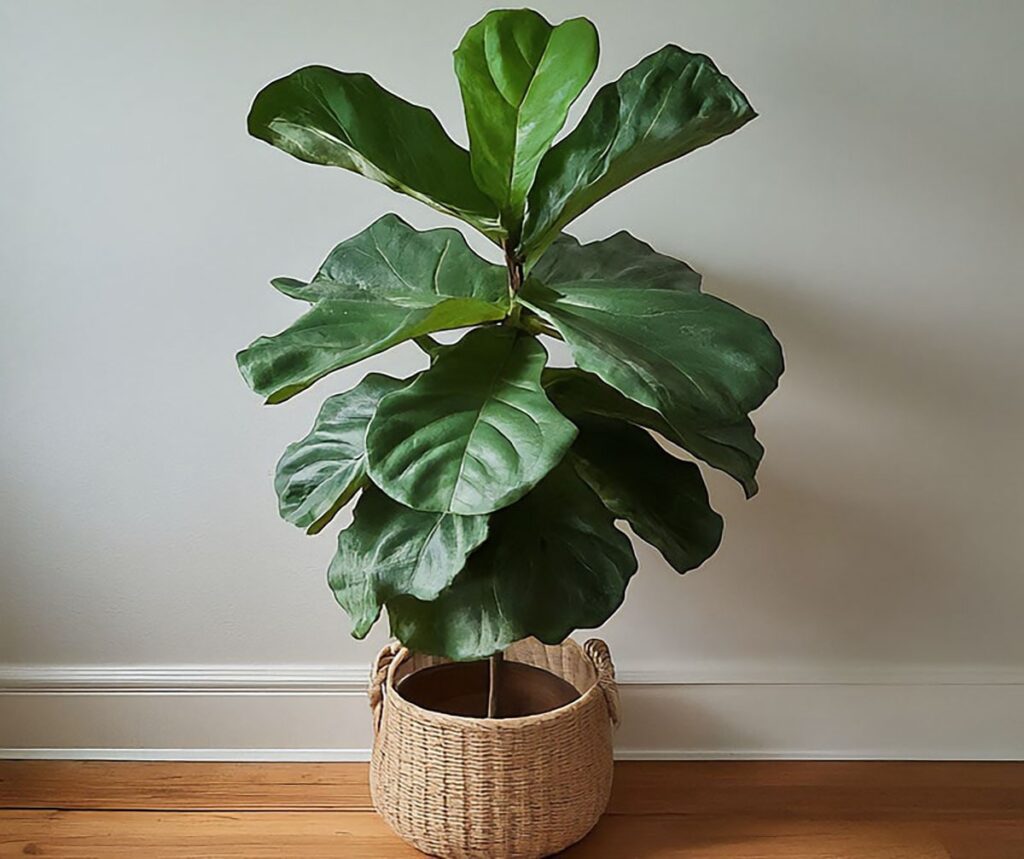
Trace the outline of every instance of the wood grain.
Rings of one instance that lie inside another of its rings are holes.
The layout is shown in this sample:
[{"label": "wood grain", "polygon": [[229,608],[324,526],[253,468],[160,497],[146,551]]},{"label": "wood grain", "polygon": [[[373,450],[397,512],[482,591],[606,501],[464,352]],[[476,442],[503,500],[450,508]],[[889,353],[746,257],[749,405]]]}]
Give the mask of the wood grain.
[{"label": "wood grain", "polygon": [[[610,811],[587,840],[563,854],[570,859],[610,857],[617,859],[909,859],[1021,859],[1024,855],[1024,764],[1000,763],[792,762],[631,762],[618,764]],[[0,857],[34,855],[73,857],[188,857],[343,856],[396,859],[421,855],[399,842],[370,808],[365,764],[294,764],[38,762],[0,762],[0,836]]]},{"label": "wood grain", "polygon": [[[422,855],[397,841],[377,815],[367,812],[174,812],[20,812],[0,813],[0,857],[35,855],[70,857],[215,857],[348,856],[369,859],[400,859]],[[668,857],[712,859],[819,859],[823,857],[856,857],[860,859],[948,859],[949,855],[934,835],[905,826],[850,823],[825,827],[802,822],[726,821],[661,815],[657,816],[609,816],[587,840],[564,854],[569,859],[592,857]]]},{"label": "wood grain", "polygon": [[17,811],[0,813],[0,858],[30,855],[114,859],[146,857],[172,858],[183,857],[211,859],[223,857],[358,857],[362,859],[402,859],[423,855],[399,841],[374,812],[203,812]]},{"label": "wood grain", "polygon": [[263,764],[190,762],[0,761],[0,808],[138,810],[212,810],[327,810],[372,811],[365,764],[315,764],[281,763]]}]

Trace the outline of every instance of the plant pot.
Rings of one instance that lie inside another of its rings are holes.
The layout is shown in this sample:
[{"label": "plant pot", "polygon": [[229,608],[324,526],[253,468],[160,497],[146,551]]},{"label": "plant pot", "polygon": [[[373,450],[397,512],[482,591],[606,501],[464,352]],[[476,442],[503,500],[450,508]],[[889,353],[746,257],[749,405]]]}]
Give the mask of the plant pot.
[{"label": "plant pot", "polygon": [[[527,709],[539,700],[562,704],[546,712],[502,718],[484,718],[440,712],[420,706],[403,694],[402,681],[449,660],[415,654],[395,644],[385,648],[378,657],[370,688],[375,734],[370,771],[370,787],[375,807],[399,836],[427,854],[454,859],[537,859],[557,852],[580,840],[591,830],[607,806],[612,780],[612,728],[618,721],[618,695],[607,645],[591,638],[583,647],[570,639],[553,647],[528,638],[507,648],[503,671],[513,675],[509,683],[519,690],[507,706]],[[545,670],[571,685],[575,697],[564,704],[556,700],[556,683],[537,684],[537,677],[522,665]]]}]

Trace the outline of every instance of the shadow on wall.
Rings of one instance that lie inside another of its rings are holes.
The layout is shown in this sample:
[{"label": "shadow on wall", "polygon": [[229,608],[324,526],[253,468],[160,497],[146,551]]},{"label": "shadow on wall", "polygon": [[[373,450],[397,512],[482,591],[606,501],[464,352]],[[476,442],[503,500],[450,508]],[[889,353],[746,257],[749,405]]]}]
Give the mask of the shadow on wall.
[{"label": "shadow on wall", "polygon": [[[682,686],[666,694],[664,687],[636,684],[620,687],[622,719],[614,737],[615,748],[635,754],[661,750],[678,750],[683,752],[716,753],[723,751],[772,749],[772,737],[752,733],[749,728],[752,723],[748,718],[741,725],[732,718],[728,699],[729,689],[709,706]],[[678,800],[678,789],[675,796],[666,802],[671,803]],[[650,808],[645,798],[645,809],[652,812],[657,809]]]},{"label": "shadow on wall", "polygon": [[714,502],[727,521],[721,553],[680,583],[653,549],[638,544],[644,605],[664,605],[673,622],[658,622],[659,650],[694,654],[695,641],[707,652],[729,652],[729,641],[741,627],[750,660],[775,655],[807,666],[842,659],[878,664],[1013,664],[1024,657],[1024,643],[1011,653],[997,631],[1013,628],[1024,589],[1013,572],[1015,526],[1014,469],[1007,469],[1006,452],[1017,447],[1022,406],[1010,364],[994,349],[962,347],[926,322],[916,329],[897,321],[794,294],[793,289],[709,281],[705,288],[769,320],[786,349],[787,367],[781,394],[754,417],[768,452],[761,473],[762,493],[745,503],[727,477],[706,472]]}]

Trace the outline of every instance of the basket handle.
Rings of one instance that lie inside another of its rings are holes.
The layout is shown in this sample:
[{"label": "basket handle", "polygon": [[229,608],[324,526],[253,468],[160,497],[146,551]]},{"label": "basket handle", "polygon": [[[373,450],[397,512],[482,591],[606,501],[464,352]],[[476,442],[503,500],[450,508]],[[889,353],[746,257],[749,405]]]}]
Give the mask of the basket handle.
[{"label": "basket handle", "polygon": [[389,670],[393,661],[403,647],[397,642],[392,642],[382,648],[375,661],[371,675],[368,690],[369,704],[373,714],[373,727],[375,735],[379,732],[383,711],[384,693]]},{"label": "basket handle", "polygon": [[608,710],[609,716],[613,726],[618,727],[620,720],[620,709],[618,689],[615,680],[615,672],[608,646],[603,640],[593,638],[586,641],[583,648],[585,654],[593,664],[597,673],[597,684],[603,693]]}]

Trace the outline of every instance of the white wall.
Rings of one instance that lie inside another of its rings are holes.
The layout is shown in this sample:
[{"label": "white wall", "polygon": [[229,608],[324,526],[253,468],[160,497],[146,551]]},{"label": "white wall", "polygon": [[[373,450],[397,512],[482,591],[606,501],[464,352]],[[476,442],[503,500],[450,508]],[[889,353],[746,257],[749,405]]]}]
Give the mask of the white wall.
[{"label": "white wall", "polygon": [[[668,40],[711,54],[748,94],[762,116],[739,133],[642,179],[589,212],[573,228],[586,241],[624,228],[705,272],[708,289],[767,319],[786,348],[788,369],[778,394],[754,417],[767,450],[759,496],[749,503],[726,477],[707,476],[728,527],[723,550],[702,569],[679,580],[652,550],[640,546],[641,569],[620,612],[603,631],[628,679],[658,683],[635,690],[627,749],[658,752],[1024,756],[1024,511],[1023,260],[1024,3],[982,2],[559,2],[535,3],[552,19],[587,13],[604,40],[595,88]],[[253,94],[266,82],[311,61],[366,72],[412,101],[432,106],[457,139],[466,139],[449,54],[465,28],[485,12],[486,2],[16,2],[0,1],[0,271],[0,689],[0,747],[150,746],[359,748],[366,743],[362,712],[312,737],[279,706],[330,719],[322,693],[349,691],[385,634],[355,643],[323,582],[333,538],[311,539],[277,519],[270,475],[282,447],[305,432],[325,394],[351,386],[368,368],[402,373],[421,360],[413,348],[398,349],[278,407],[264,408],[238,377],[232,355],[257,335],[281,329],[297,310],[265,284],[272,275],[308,276],[331,247],[390,209],[422,228],[447,223],[440,215],[351,174],[304,165],[246,136],[244,118]],[[239,693],[224,665],[270,679]],[[309,700],[294,698],[304,670],[319,678]],[[176,712],[177,728],[145,714]]]}]

